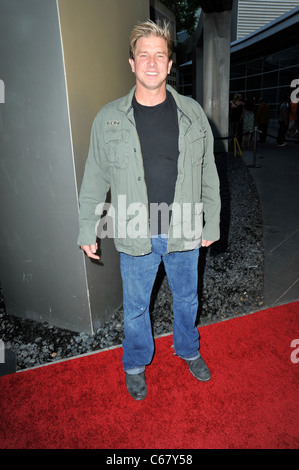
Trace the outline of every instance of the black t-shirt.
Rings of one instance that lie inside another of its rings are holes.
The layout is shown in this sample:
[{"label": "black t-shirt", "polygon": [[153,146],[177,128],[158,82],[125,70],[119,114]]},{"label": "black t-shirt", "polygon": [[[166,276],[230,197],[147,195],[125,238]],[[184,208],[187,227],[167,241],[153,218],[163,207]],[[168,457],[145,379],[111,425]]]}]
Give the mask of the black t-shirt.
[{"label": "black t-shirt", "polygon": [[[155,106],[145,106],[138,103],[134,95],[132,103],[134,110],[134,115],[142,152],[148,196],[148,200],[150,205],[151,223],[151,233],[156,235],[157,228],[153,218],[156,213],[157,204],[165,203],[169,206],[173,203],[177,173],[177,162],[179,153],[178,144],[179,131],[178,126],[177,108],[174,99],[168,90],[165,101]],[[167,233],[163,220],[163,224],[158,223],[158,233]],[[169,222],[169,218],[167,218],[167,226]]]}]

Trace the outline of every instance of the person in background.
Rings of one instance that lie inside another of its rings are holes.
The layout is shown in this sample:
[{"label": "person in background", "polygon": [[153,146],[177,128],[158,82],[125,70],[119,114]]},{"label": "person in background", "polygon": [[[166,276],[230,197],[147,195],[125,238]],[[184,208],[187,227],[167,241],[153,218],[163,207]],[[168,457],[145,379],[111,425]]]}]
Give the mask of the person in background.
[{"label": "person in background", "polygon": [[246,144],[246,139],[247,141],[247,148],[249,148],[253,134],[255,117],[254,116],[254,111],[255,103],[253,98],[248,98],[245,102],[242,118],[243,122],[243,132],[242,147],[245,148]]},{"label": "person in background", "polygon": [[230,114],[231,130],[233,137],[237,137],[240,142],[240,137],[242,134],[242,119],[244,104],[242,97],[242,95],[238,93],[236,93],[233,99],[230,104]]},{"label": "person in background", "polygon": [[289,117],[288,134],[290,137],[294,137],[298,132],[297,125],[297,108],[298,104],[292,101],[290,101],[289,106],[290,106]]},{"label": "person in background", "polygon": [[265,101],[263,98],[260,98],[258,107],[255,118],[255,121],[258,127],[258,130],[262,132],[259,133],[259,141],[262,143],[266,142],[266,137],[269,123],[270,119],[270,110],[269,106]]},{"label": "person in background", "polygon": [[279,125],[276,142],[277,146],[283,147],[284,146],[288,144],[285,141],[285,136],[288,129],[289,115],[289,106],[288,102],[290,97],[286,94],[285,94],[282,102],[279,109],[279,117],[278,121]]}]

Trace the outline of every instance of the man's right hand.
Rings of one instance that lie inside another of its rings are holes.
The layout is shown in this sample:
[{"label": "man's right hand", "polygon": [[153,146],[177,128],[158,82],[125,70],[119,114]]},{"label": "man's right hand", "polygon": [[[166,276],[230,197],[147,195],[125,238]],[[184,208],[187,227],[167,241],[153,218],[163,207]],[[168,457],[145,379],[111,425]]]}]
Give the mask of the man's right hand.
[{"label": "man's right hand", "polygon": [[95,254],[96,253],[98,249],[98,245],[96,242],[95,244],[89,245],[82,245],[81,248],[87,255],[89,257],[97,260],[101,259],[99,258],[101,257]]}]

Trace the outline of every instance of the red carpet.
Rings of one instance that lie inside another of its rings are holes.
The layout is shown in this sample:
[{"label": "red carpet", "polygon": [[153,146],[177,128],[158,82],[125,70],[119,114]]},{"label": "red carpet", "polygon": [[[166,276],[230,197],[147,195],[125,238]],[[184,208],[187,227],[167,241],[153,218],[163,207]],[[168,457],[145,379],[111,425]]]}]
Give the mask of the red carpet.
[{"label": "red carpet", "polygon": [[299,362],[299,343],[291,345],[294,339],[299,339],[299,301],[200,328],[201,342],[201,351],[211,370],[212,378],[209,383],[200,383],[191,375],[183,361],[173,355],[172,335],[156,339],[156,352],[153,363],[147,370],[148,396],[143,402],[136,402],[127,394],[121,363],[122,349],[118,348],[6,376],[0,378],[1,413],[0,448],[7,449],[231,449],[296,449],[299,443],[298,382]]}]

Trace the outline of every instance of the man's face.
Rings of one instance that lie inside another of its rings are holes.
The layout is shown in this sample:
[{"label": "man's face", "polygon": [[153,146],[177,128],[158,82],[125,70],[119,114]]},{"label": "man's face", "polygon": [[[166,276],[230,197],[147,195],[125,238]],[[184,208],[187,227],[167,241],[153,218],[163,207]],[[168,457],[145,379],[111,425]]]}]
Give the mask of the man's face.
[{"label": "man's face", "polygon": [[136,85],[148,90],[156,90],[164,86],[167,76],[170,72],[172,64],[168,57],[168,51],[166,39],[151,35],[151,36],[139,38],[136,44],[134,59],[129,59],[132,70],[136,77]]}]

